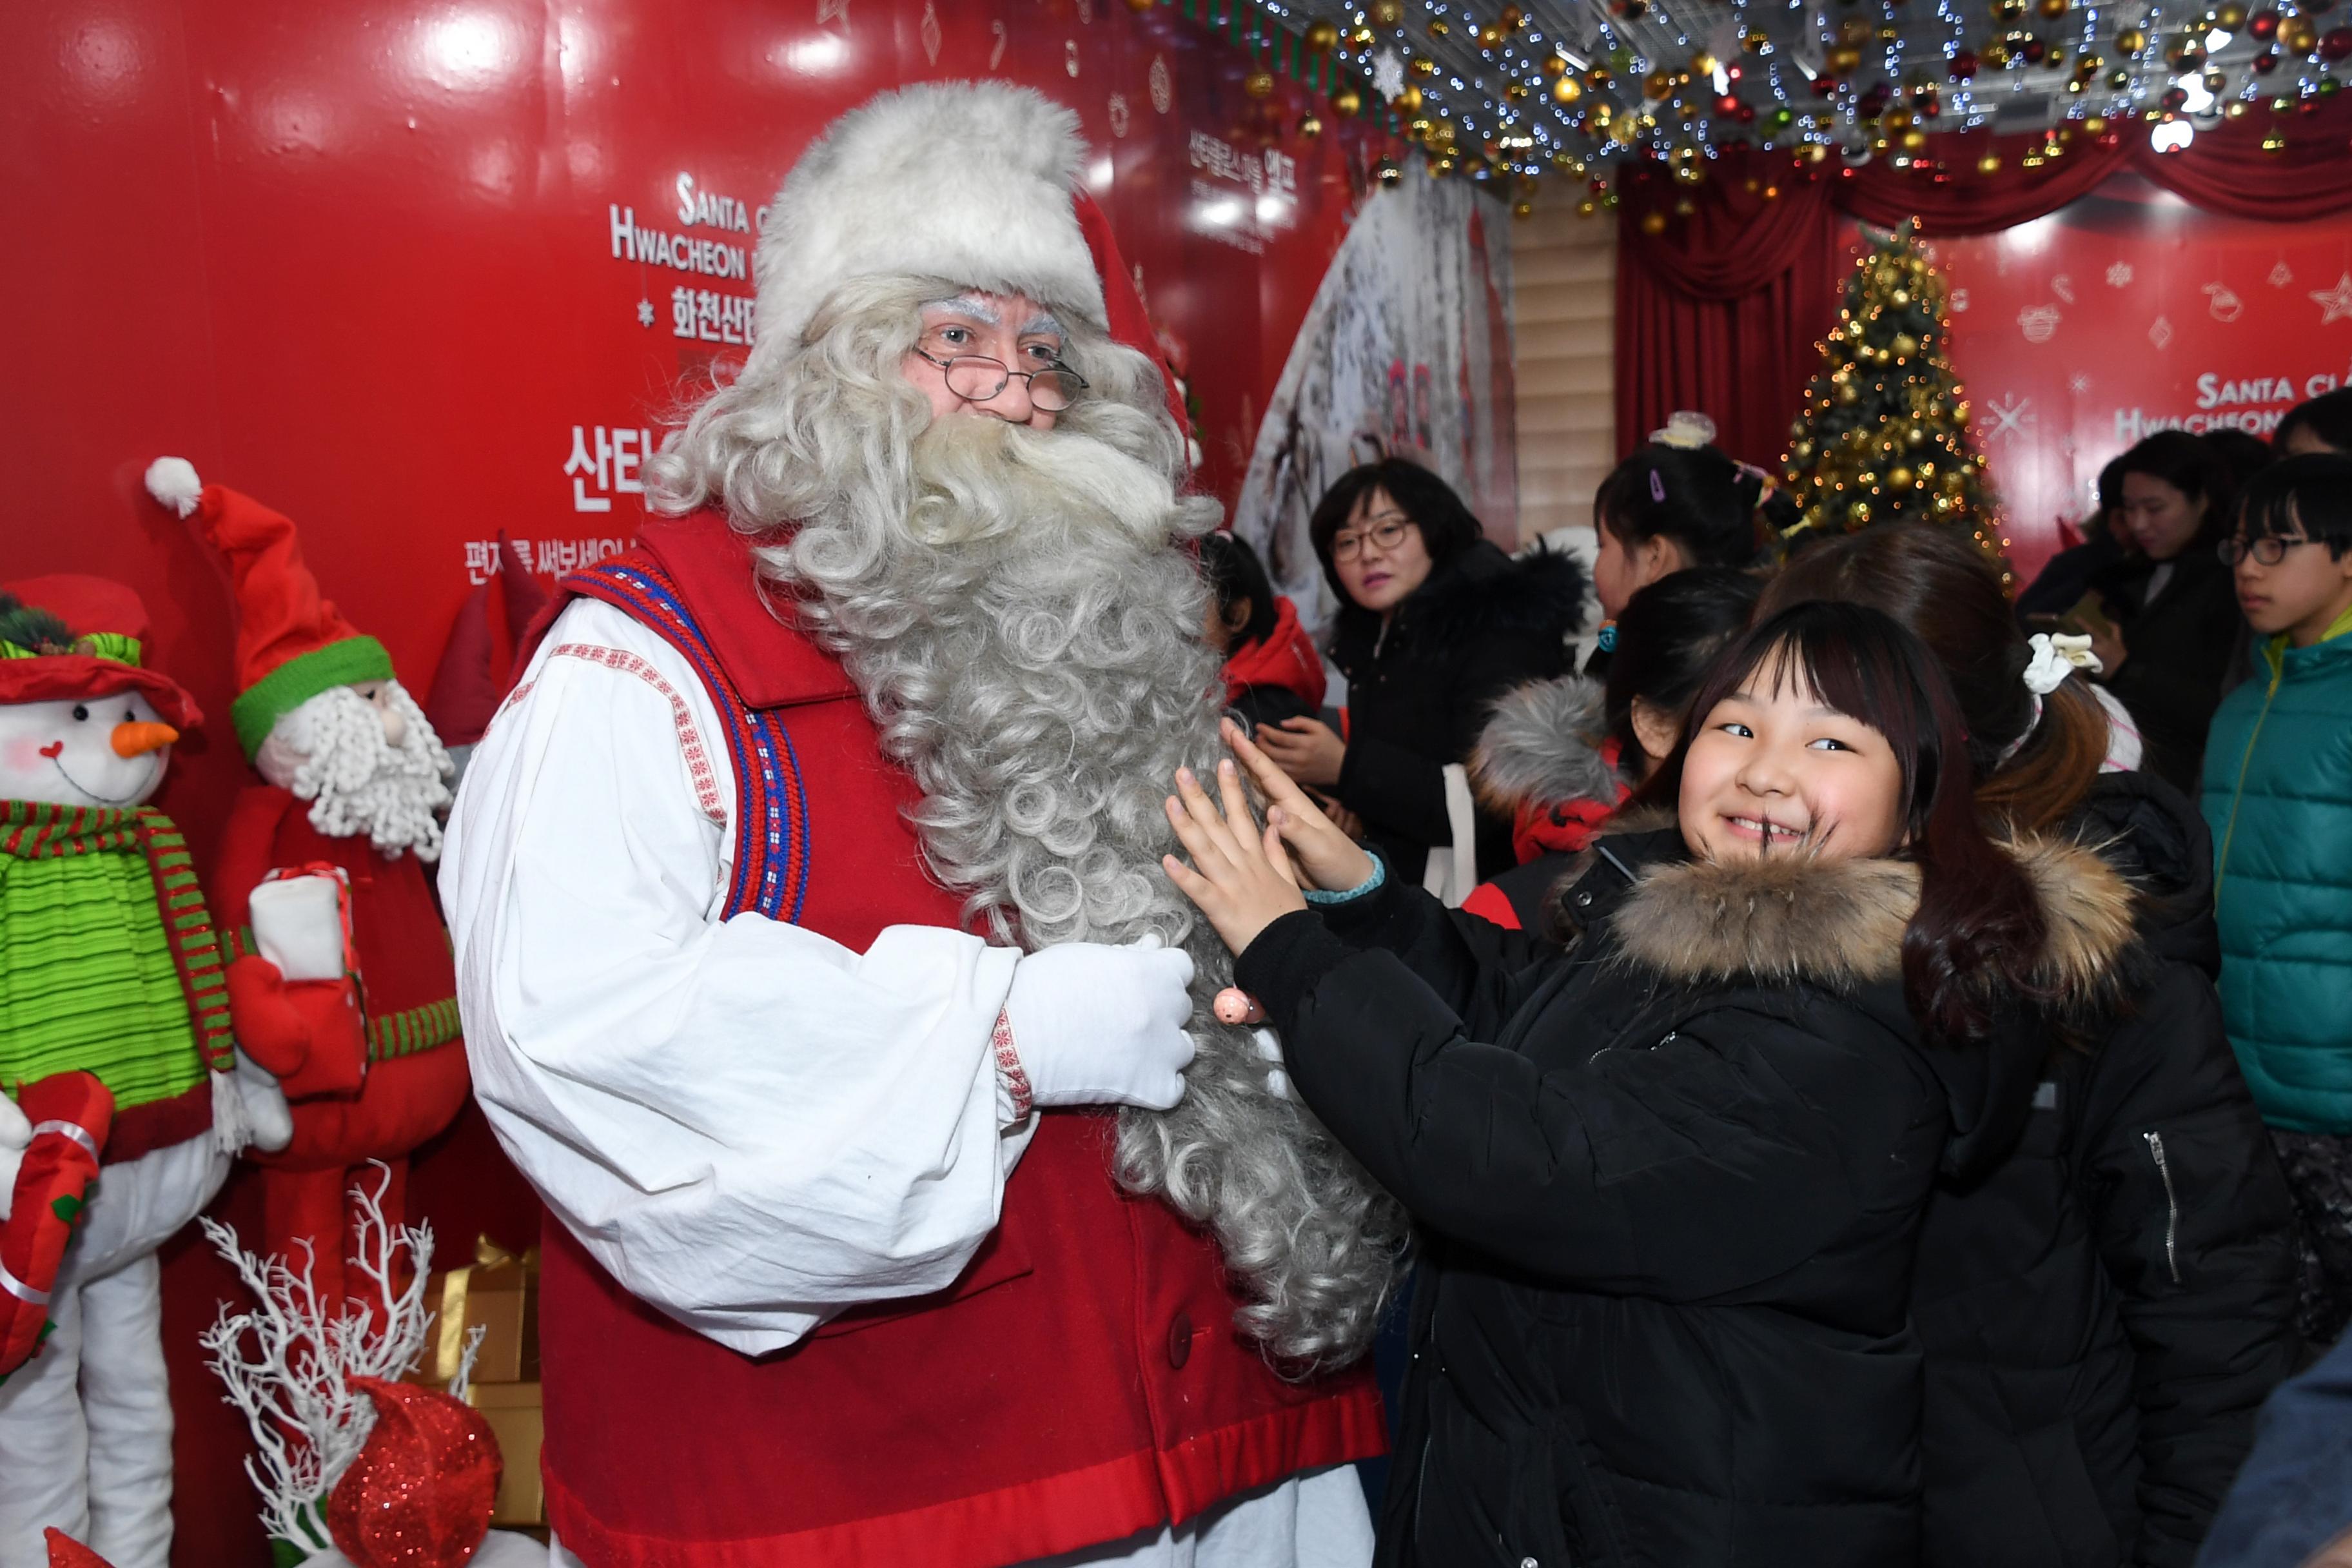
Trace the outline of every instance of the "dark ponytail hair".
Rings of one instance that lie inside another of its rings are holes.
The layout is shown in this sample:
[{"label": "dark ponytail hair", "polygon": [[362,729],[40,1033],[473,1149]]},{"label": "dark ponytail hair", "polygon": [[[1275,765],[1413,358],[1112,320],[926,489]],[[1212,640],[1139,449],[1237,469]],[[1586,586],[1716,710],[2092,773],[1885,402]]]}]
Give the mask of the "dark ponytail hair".
[{"label": "dark ponytail hair", "polygon": [[2032,694],[2022,681],[2032,650],[2018,628],[1997,569],[1976,546],[1954,530],[1923,526],[1873,528],[1826,542],[1793,559],[1765,589],[1761,609],[1765,616],[1805,600],[1834,600],[1864,605],[1891,616],[1926,646],[1949,680],[1969,731],[1968,757],[1981,812],[2012,829],[2045,829],[2071,815],[2095,783],[2111,740],[2106,714],[2084,679],[2072,677],[2043,699],[2038,722]]},{"label": "dark ponytail hair", "polygon": [[1595,527],[1604,528],[1622,544],[1633,547],[1663,536],[1675,542],[1687,565],[1746,566],[1756,554],[1756,513],[1762,488],[1760,477],[1741,468],[1711,445],[1689,448],[1652,442],[1637,448],[1607,476],[1594,497]]},{"label": "dark ponytail hair", "polygon": [[1920,869],[1919,903],[1904,933],[1902,965],[1906,1004],[1926,1038],[1945,1044],[1981,1038],[2000,998],[2041,994],[2035,972],[2048,930],[2029,874],[1984,834],[1973,800],[1966,725],[1950,685],[1925,646],[1891,617],[1864,605],[1817,600],[1798,604],[1765,619],[1718,662],[1695,699],[1675,753],[1635,798],[1640,802],[1675,805],[1689,744],[1716,705],[1757,677],[1776,691],[1794,680],[1827,705],[1885,735],[1902,769],[1897,816],[1906,837],[1899,853]]},{"label": "dark ponytail hair", "polygon": [[1644,586],[1629,600],[1617,620],[1617,643],[1606,673],[1603,704],[1604,722],[1620,747],[1621,768],[1631,777],[1638,777],[1643,752],[1633,722],[1633,704],[1639,698],[1678,721],[1718,655],[1731,639],[1747,629],[1762,586],[1748,574],[1725,567],[1696,567],[1668,574]]},{"label": "dark ponytail hair", "polygon": [[1252,546],[1236,535],[1222,530],[1203,535],[1199,539],[1199,556],[1202,575],[1214,599],[1220,622],[1225,622],[1234,603],[1245,599],[1251,606],[1248,619],[1232,637],[1234,650],[1262,641],[1275,630],[1278,618],[1275,591]]}]

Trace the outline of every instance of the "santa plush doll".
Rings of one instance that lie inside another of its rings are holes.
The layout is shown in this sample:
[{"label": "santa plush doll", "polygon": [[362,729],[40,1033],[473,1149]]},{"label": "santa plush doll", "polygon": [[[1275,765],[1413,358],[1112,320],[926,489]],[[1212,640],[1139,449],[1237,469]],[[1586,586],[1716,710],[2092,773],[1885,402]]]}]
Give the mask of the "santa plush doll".
[{"label": "santa plush doll", "polygon": [[0,1563],[37,1562],[45,1527],[58,1526],[99,1543],[121,1568],[166,1568],[171,1541],[172,1415],[161,1334],[159,1247],[205,1207],[247,1141],[284,1142],[285,1105],[266,1076],[240,1064],[233,1048],[216,935],[183,839],[170,819],[146,804],[162,784],[174,742],[202,719],[184,689],[143,662],[144,609],[131,590],[100,578],[58,575],[11,584],[0,592]]},{"label": "santa plush doll", "polygon": [[226,985],[236,1037],[251,1057],[278,1075],[293,1111],[293,1137],[283,1149],[254,1157],[263,1168],[266,1249],[288,1253],[305,1241],[315,1249],[315,1281],[322,1296],[339,1300],[352,1244],[348,1208],[359,1167],[381,1160],[393,1173],[382,1207],[393,1223],[401,1220],[407,1154],[453,1120],[468,1092],[448,943],[422,867],[438,856],[452,765],[422,710],[399,681],[383,644],[353,628],[320,592],[289,520],[236,491],[200,482],[185,461],[165,458],[151,467],[147,484],[158,500],[194,518],[231,570],[239,613],[234,729],[261,779],[240,794],[227,825],[212,887],[215,908],[236,953]]}]

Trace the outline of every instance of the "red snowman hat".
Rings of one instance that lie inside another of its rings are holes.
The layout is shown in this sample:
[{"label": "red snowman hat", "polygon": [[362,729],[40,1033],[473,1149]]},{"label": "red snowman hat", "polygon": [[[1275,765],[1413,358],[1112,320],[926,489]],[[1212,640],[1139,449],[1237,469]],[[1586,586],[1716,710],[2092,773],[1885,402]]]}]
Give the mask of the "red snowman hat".
[{"label": "red snowman hat", "polygon": [[293,521],[226,487],[201,484],[192,465],[177,458],[162,458],[150,466],[145,479],[151,494],[185,517],[195,516],[208,541],[225,555],[232,574],[240,614],[236,649],[239,694],[232,707],[232,721],[248,760],[256,754],[279,718],[321,692],[341,685],[395,679],[392,661],[380,641],[361,633],[339,614],[302,560]]},{"label": "red snowman hat", "polygon": [[132,589],[109,579],[78,574],[54,574],[0,584],[0,705],[101,697],[133,689],[146,698],[167,725],[184,732],[202,726],[202,714],[192,697],[172,679],[142,665],[149,621],[142,602]]}]

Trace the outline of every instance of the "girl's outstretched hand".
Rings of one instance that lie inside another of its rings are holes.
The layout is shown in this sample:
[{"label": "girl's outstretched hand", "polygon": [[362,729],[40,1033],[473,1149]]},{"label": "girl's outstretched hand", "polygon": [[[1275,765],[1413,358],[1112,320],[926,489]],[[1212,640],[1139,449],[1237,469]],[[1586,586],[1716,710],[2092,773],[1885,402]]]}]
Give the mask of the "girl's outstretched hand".
[{"label": "girl's outstretched hand", "polygon": [[1307,907],[1274,827],[1258,833],[1233,762],[1219,763],[1218,782],[1223,808],[1210,799],[1189,769],[1180,769],[1175,779],[1178,794],[1165,802],[1170,820],[1192,863],[1189,868],[1176,855],[1163,857],[1163,866],[1173,882],[1202,911],[1231,951],[1237,955],[1268,925],[1285,914]]},{"label": "girl's outstretched hand", "polygon": [[1222,722],[1222,735],[1269,802],[1268,822],[1289,849],[1307,882],[1319,890],[1343,892],[1360,886],[1374,874],[1371,858],[1321,810],[1305,791],[1229,718]]}]

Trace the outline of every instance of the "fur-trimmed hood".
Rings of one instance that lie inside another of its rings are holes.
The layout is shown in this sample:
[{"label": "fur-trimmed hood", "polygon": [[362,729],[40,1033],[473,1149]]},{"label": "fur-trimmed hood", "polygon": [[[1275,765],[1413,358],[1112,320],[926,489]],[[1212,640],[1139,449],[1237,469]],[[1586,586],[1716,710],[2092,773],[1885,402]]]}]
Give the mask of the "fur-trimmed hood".
[{"label": "fur-trimmed hood", "polygon": [[1619,773],[1602,755],[1607,737],[1601,682],[1588,677],[1572,674],[1522,685],[1499,700],[1466,764],[1471,782],[1482,801],[1504,814],[1570,800],[1598,800],[1613,804],[1621,793]]},{"label": "fur-trimmed hood", "polygon": [[[1547,634],[1564,639],[1580,629],[1584,615],[1585,572],[1576,557],[1542,548],[1514,558],[1483,539],[1446,560],[1396,611],[1386,642],[1420,658],[1442,658],[1487,637]],[[1379,616],[1343,601],[1331,644],[1332,661],[1353,679],[1370,665],[1375,647],[1383,644]]]},{"label": "fur-trimmed hood", "polygon": [[[1822,861],[1793,858],[1736,864],[1671,863],[1648,871],[1619,909],[1613,926],[1624,957],[1683,984],[1699,984],[1748,978],[1769,983],[1811,983],[1846,995],[1900,977],[1904,931],[1918,905],[1919,869],[1906,861],[1870,858]],[[2102,1010],[2117,1001],[2126,959],[2136,937],[2136,895],[2119,874],[2091,849],[2063,839],[2027,837],[2007,847],[2030,875],[2048,931],[2035,976],[2057,1006],[2067,1012]]]}]

